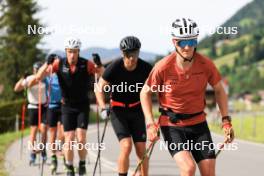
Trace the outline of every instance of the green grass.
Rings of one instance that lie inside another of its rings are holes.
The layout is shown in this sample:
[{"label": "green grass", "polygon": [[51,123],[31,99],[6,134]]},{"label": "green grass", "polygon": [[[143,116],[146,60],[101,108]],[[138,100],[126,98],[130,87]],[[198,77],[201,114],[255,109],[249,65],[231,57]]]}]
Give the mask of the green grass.
[{"label": "green grass", "polygon": [[235,47],[236,46],[240,43],[244,41],[248,43],[250,41],[251,37],[251,35],[247,34],[245,35],[244,35],[236,39],[232,39],[228,44],[230,47]]},{"label": "green grass", "polygon": [[[234,116],[232,120],[232,124],[235,132],[235,138],[251,141],[260,143],[264,143],[264,132],[263,128],[264,124],[264,115],[260,116],[248,116],[241,118]],[[221,127],[220,129],[220,124],[212,123],[210,123],[209,126],[212,131],[216,133],[223,134]],[[254,125],[254,122],[256,124],[256,128]]]},{"label": "green grass", "polygon": [[[236,111],[245,111],[247,108],[245,104],[245,103],[238,101],[233,101],[233,110]],[[252,102],[252,107],[251,112],[254,113],[252,112],[264,111],[264,107],[259,104],[253,103]]]},{"label": "green grass", "polygon": [[[8,174],[5,169],[4,164],[5,153],[10,144],[16,140],[16,139],[20,138],[21,134],[20,132],[9,132],[1,134],[0,135],[0,176],[7,176]],[[27,135],[29,134],[29,129],[26,129],[24,134]]]},{"label": "green grass", "polygon": [[[96,112],[91,111],[90,113],[90,117],[89,122],[91,123],[95,123],[96,121],[96,115],[97,117]],[[100,115],[99,113],[99,117],[100,119]]]},{"label": "green grass", "polygon": [[234,53],[227,54],[221,57],[217,58],[214,62],[216,64],[217,68],[219,68],[224,65],[229,65],[227,66],[232,67],[234,64],[235,58],[240,54],[237,52],[232,52]]}]

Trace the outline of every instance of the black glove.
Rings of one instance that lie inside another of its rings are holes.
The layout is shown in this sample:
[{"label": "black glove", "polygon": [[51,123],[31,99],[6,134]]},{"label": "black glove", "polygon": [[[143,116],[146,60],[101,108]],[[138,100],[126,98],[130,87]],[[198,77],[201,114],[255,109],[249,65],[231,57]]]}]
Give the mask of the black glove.
[{"label": "black glove", "polygon": [[100,66],[98,67],[102,66],[102,63],[100,57],[98,53],[93,53],[92,55],[94,63],[98,66]]},{"label": "black glove", "polygon": [[47,59],[47,63],[48,65],[53,64],[54,60],[58,57],[56,54],[50,54]]}]

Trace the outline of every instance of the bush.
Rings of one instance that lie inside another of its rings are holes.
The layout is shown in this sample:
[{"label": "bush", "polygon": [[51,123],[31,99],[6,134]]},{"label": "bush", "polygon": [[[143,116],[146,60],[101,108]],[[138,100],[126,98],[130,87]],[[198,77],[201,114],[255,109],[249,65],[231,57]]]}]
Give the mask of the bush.
[{"label": "bush", "polygon": [[256,94],[253,94],[252,102],[255,103],[259,103],[261,101],[261,97],[258,93],[254,93]]},{"label": "bush", "polygon": [[2,133],[8,131],[14,130],[14,127],[16,119],[16,115],[19,115],[20,117],[22,106],[23,100],[21,99],[16,101],[1,103],[0,106],[0,133]]}]

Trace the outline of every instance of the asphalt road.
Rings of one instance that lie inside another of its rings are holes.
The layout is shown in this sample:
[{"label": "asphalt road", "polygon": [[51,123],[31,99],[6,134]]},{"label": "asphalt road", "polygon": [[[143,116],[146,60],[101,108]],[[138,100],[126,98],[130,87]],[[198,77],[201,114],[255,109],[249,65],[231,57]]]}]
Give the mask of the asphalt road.
[{"label": "asphalt road", "polygon": [[[236,139],[234,142],[237,147],[237,150],[222,151],[217,159],[216,176],[248,176],[250,175],[259,176],[263,175],[264,153],[264,145],[241,141]],[[28,136],[24,140],[23,152],[22,159],[20,159],[20,140],[15,141],[8,149],[5,158],[5,165],[11,176],[36,176],[41,174],[38,166],[38,159],[35,167],[34,165],[30,167],[28,163],[29,159],[29,151],[27,148],[27,144]],[[161,147],[162,138],[156,145],[151,158],[150,165],[150,176],[179,176],[179,171],[175,163],[171,158],[167,150]],[[102,166],[102,176],[117,175],[116,170],[117,166],[116,163],[119,151],[119,147],[117,139],[113,131],[111,124],[109,122],[105,138],[105,148],[102,152],[101,162]],[[91,125],[88,130],[87,141],[90,146],[89,154],[87,157],[87,165],[88,175],[91,175],[94,165],[97,152],[97,131],[95,125]],[[131,174],[136,165],[136,159],[134,150],[132,151],[130,163],[130,174]],[[49,159],[44,166],[44,176],[52,175],[50,173]],[[62,165],[62,160],[59,159],[58,175],[66,175]],[[213,139],[215,143],[221,142],[224,140],[221,136],[213,134]],[[75,152],[75,164],[77,167],[78,159],[77,152]],[[102,133],[103,124],[100,124],[101,130]],[[196,175],[200,175],[197,168]],[[99,173],[95,174],[99,176]]]}]

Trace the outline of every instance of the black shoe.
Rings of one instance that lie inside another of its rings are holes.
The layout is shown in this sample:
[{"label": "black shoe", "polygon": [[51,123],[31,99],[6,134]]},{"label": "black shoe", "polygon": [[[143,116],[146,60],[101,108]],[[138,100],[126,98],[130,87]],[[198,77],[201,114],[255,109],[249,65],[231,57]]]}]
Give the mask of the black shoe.
[{"label": "black shoe", "polygon": [[79,176],[85,175],[86,173],[85,161],[80,161],[79,164]]},{"label": "black shoe", "polygon": [[52,175],[56,174],[58,162],[57,163],[57,159],[56,155],[53,155],[51,158],[51,173]]},{"label": "black shoe", "polygon": [[73,165],[66,165],[66,176],[75,176],[74,168]]}]

